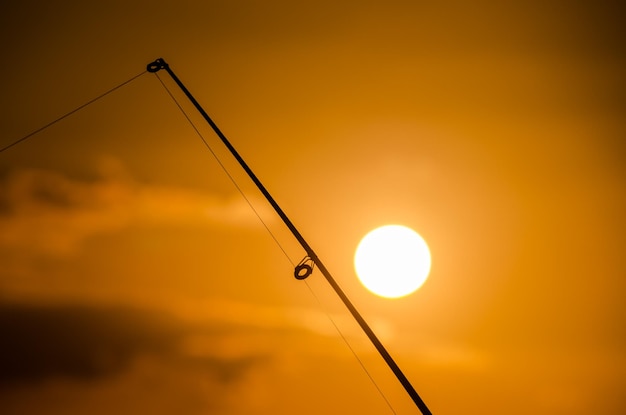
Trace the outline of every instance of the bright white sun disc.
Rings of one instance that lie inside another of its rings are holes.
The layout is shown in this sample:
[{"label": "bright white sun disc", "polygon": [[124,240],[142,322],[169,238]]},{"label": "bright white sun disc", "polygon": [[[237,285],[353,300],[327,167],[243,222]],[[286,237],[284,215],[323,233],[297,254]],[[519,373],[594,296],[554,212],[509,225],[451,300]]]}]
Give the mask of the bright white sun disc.
[{"label": "bright white sun disc", "polygon": [[418,233],[407,227],[399,225],[386,225],[373,230],[364,236],[356,250],[354,260],[355,269],[359,279],[367,289],[380,296],[394,298],[405,296],[417,290],[425,281],[428,276],[431,265],[431,258],[429,249],[425,241]]}]

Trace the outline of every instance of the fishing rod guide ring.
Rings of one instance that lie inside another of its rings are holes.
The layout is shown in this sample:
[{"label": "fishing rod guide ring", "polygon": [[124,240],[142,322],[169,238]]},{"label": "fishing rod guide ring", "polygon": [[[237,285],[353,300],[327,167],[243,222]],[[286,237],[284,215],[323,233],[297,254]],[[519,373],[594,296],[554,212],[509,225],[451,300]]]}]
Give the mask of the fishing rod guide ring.
[{"label": "fishing rod guide ring", "polygon": [[312,258],[307,256],[294,268],[294,277],[299,280],[303,280],[312,274],[313,270],[315,264]]}]

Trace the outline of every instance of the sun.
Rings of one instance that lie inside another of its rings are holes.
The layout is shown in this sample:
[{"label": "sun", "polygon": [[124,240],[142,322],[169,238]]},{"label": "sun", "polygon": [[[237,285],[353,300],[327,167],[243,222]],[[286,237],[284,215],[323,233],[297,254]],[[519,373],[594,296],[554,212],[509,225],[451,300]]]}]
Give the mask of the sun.
[{"label": "sun", "polygon": [[417,290],[427,279],[431,265],[430,251],[424,239],[415,231],[407,227],[399,225],[387,225],[372,230],[362,238],[356,250],[354,260],[355,269],[359,279],[368,290],[382,297],[393,298],[405,296]]}]

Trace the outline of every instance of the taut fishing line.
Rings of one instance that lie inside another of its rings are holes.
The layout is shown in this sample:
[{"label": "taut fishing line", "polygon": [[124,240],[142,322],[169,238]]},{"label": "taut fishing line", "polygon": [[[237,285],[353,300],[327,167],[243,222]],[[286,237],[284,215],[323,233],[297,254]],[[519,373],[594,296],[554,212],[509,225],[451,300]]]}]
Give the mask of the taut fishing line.
[{"label": "taut fishing line", "polygon": [[267,231],[289,261],[293,267],[295,265],[283,247],[271,231],[254,206],[238,184],[212,148],[175,97],[157,73],[155,74],[160,83],[191,126],[222,169],[249,206]]},{"label": "taut fishing line", "polygon": [[0,148],[0,153],[24,141],[42,131],[73,114],[106,96],[120,88],[128,84],[143,75],[147,72],[147,69],[116,86],[96,97],[83,104],[58,118],[39,128],[35,130],[28,134],[4,147]]},{"label": "taut fishing line", "polygon": [[330,313],[322,303],[318,296],[305,279],[305,283],[311,294],[315,299],[320,307],[324,312],[342,339],[357,361],[362,369],[365,373],[374,386],[385,402],[393,414],[396,414],[396,412],[388,399],[365,365],[349,342],[332,317]]},{"label": "taut fishing line", "polygon": [[[179,102],[158,74],[154,73],[162,86],[198,136],[221,168],[254,213],[291,265],[295,267],[295,263],[290,257],[285,249],[266,223],[245,193],[225,166]],[[362,369],[365,373],[394,415],[396,412],[388,399],[371,374],[367,369],[364,363],[359,357],[354,349],[350,344],[345,336],[308,282],[304,280],[307,287],[313,297],[324,312],[329,320],[357,361]]]}]

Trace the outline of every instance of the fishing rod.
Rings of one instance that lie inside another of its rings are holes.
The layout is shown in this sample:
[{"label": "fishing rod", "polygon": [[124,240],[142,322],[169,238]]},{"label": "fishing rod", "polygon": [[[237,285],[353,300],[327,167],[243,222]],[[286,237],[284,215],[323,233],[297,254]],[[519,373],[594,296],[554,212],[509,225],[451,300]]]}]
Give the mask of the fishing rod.
[{"label": "fishing rod", "polygon": [[275,200],[226,137],[168,65],[164,59],[160,58],[147,65],[147,72],[155,73],[163,69],[167,72],[210,126],[267,200],[306,252],[306,257],[294,268],[294,275],[296,279],[303,280],[312,273],[314,266],[317,267],[347,308],[365,333],[423,415],[433,415],[422,399],[370,327],[343,291],[314,251]]}]

